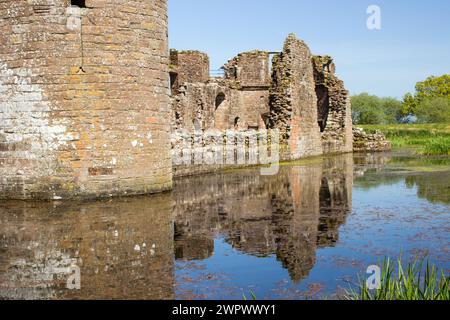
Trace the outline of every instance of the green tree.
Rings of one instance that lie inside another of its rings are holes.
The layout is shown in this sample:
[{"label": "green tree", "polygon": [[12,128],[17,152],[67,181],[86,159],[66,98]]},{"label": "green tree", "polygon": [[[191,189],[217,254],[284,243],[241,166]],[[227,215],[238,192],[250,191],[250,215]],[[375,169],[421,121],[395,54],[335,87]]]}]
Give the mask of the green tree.
[{"label": "green tree", "polygon": [[419,123],[450,123],[450,99],[443,97],[426,98],[420,102],[416,110],[416,115]]},{"label": "green tree", "polygon": [[385,124],[396,123],[402,116],[402,102],[396,99],[388,97],[386,98],[381,98],[367,93],[363,93],[352,97],[353,121],[356,124]]},{"label": "green tree", "polygon": [[424,100],[428,98],[441,97],[450,97],[450,74],[445,74],[445,75],[438,77],[431,76],[423,82],[417,83],[416,88],[416,99],[420,101]]},{"label": "green tree", "polygon": [[413,95],[411,93],[407,93],[404,97],[403,101],[402,112],[403,116],[413,115],[416,113],[417,107],[417,102]]},{"label": "green tree", "polygon": [[390,124],[398,123],[403,117],[402,106],[403,108],[402,102],[395,98],[387,97],[385,98],[381,98],[381,107],[384,113],[385,117],[385,123]]},{"label": "green tree", "polygon": [[450,101],[450,74],[445,74],[439,77],[432,76],[423,81],[416,84],[414,95],[409,93],[404,96],[403,103],[402,112],[404,116],[413,114],[417,116],[420,122],[448,122],[448,109]]}]

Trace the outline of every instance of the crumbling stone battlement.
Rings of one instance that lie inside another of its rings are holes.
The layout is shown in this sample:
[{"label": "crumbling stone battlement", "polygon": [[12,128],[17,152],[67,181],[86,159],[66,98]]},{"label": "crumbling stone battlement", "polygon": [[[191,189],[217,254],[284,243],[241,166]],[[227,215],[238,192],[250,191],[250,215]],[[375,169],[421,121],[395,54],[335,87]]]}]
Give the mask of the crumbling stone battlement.
[{"label": "crumbling stone battlement", "polygon": [[323,153],[322,148],[319,128],[317,118],[317,98],[315,92],[315,87],[311,53],[307,45],[292,34],[290,34],[286,39],[282,53],[274,57],[273,62],[273,66],[272,85],[270,91],[270,119],[269,117],[270,128],[274,128],[280,130],[285,146],[282,158],[288,160],[298,159],[302,157],[319,155]]},{"label": "crumbling stone battlement", "polygon": [[210,77],[209,64],[209,58],[206,54],[199,51],[179,51],[172,49],[170,52],[170,65],[171,87],[173,92],[177,92],[178,87],[186,83],[207,83]]}]

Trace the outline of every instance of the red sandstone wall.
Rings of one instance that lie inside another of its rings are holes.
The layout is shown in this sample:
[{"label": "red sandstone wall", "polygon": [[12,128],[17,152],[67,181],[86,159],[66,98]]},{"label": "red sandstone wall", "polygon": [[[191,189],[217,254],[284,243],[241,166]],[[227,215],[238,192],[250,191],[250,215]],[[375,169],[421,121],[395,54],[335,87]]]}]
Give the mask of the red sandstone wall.
[{"label": "red sandstone wall", "polygon": [[269,62],[269,53],[264,51],[253,51],[249,52],[245,52],[240,54],[231,60],[224,66],[226,79],[236,81],[240,88],[251,87],[263,87],[268,88],[270,85]]},{"label": "red sandstone wall", "polygon": [[275,128],[280,130],[284,137],[285,150],[282,156],[283,159],[292,160],[298,159],[302,157],[319,155],[323,154],[320,130],[318,123],[317,106],[317,97],[316,95],[311,52],[306,44],[291,34],[286,40],[283,51],[284,52],[274,58],[273,75],[273,80],[270,97],[270,106],[271,112],[270,117],[271,127]]},{"label": "red sandstone wall", "polygon": [[171,50],[170,54],[172,71],[178,74],[177,81],[178,85],[182,85],[186,83],[203,83],[208,81],[210,77],[209,57],[204,53],[197,51],[183,51]]},{"label": "red sandstone wall", "polygon": [[87,8],[70,7],[68,0],[7,0],[0,2],[0,198],[35,198],[56,199],[77,196],[90,197],[155,192],[171,188],[172,181],[169,134],[170,122],[167,32],[167,0],[146,0],[86,1]]},{"label": "red sandstone wall", "polygon": [[353,148],[353,134],[352,129],[353,127],[351,115],[351,101],[349,92],[345,88],[344,83],[335,74],[335,66],[331,57],[327,56],[314,56],[312,60],[314,69],[314,76],[316,84],[316,92],[318,99],[318,113],[322,134],[322,146],[325,154],[352,152]]}]

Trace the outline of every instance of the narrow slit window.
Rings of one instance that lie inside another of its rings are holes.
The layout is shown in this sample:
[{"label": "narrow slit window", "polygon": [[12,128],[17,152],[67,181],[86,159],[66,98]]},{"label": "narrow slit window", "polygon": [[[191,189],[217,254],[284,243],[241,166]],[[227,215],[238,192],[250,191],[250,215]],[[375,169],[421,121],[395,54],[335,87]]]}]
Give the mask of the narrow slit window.
[{"label": "narrow slit window", "polygon": [[71,0],[71,4],[72,6],[76,6],[82,8],[86,8],[86,0]]}]

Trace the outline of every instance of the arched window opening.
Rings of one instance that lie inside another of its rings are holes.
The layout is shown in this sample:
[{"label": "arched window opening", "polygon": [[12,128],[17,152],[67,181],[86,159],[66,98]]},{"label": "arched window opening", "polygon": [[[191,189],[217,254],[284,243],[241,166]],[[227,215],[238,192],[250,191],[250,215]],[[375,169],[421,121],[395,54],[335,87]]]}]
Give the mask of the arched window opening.
[{"label": "arched window opening", "polygon": [[219,93],[216,98],[215,103],[215,108],[216,110],[221,106],[224,101],[225,101],[226,97],[224,93]]}]

